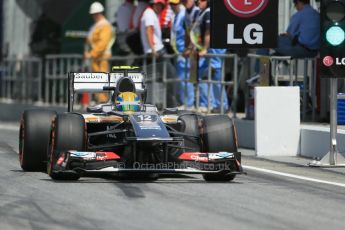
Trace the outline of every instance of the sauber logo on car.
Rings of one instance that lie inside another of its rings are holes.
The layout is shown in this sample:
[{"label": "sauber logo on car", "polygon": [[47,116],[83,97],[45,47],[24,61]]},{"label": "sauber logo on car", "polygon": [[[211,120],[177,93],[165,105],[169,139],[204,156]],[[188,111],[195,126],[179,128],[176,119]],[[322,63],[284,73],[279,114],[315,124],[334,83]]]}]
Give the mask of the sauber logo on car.
[{"label": "sauber logo on car", "polygon": [[233,14],[237,16],[246,18],[255,16],[261,13],[266,6],[269,1],[270,0],[224,0],[224,2],[228,10]]},{"label": "sauber logo on car", "polygon": [[98,83],[103,82],[108,82],[109,76],[108,74],[104,73],[74,73],[74,82],[77,83],[93,82]]}]

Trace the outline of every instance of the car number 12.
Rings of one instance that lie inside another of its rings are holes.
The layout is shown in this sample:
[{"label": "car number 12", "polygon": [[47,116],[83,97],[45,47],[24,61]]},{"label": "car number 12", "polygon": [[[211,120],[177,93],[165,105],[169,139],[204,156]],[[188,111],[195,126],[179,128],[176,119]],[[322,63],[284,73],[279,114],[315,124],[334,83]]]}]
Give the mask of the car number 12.
[{"label": "car number 12", "polygon": [[137,117],[139,120],[139,122],[148,121],[153,121],[153,119],[154,117],[150,115],[138,115]]}]

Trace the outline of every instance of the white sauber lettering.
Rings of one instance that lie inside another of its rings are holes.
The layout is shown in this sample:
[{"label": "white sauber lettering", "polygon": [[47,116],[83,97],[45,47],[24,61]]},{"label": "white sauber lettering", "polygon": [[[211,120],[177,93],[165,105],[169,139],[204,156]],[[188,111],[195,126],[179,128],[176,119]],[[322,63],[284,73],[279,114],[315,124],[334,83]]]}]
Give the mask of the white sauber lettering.
[{"label": "white sauber lettering", "polygon": [[108,82],[108,74],[104,73],[75,73],[74,76],[74,81],[78,83],[79,82]]}]

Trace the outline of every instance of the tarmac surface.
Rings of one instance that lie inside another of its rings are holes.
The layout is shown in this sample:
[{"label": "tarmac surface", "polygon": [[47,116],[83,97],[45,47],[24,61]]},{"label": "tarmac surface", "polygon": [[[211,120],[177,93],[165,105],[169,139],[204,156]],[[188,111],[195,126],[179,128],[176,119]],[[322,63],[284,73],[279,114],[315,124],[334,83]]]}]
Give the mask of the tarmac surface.
[{"label": "tarmac surface", "polygon": [[199,176],[164,177],[154,182],[134,181],[120,181],[115,178],[84,178],[76,182],[54,182],[44,173],[23,172],[19,166],[18,155],[18,123],[0,123],[0,229],[188,229],[261,229],[265,230],[302,229],[343,229],[345,212],[345,168],[329,169],[306,167],[310,159],[295,157],[257,158],[252,150],[242,149],[244,167],[248,174],[237,176],[232,183],[207,183]]}]

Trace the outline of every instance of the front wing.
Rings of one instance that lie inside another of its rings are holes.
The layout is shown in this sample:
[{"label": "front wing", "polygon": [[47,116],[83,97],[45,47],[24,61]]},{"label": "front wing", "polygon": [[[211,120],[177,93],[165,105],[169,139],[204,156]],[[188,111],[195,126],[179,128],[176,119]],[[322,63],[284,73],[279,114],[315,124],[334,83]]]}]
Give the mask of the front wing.
[{"label": "front wing", "polygon": [[130,165],[124,163],[120,156],[113,152],[89,152],[69,151],[60,154],[53,167],[53,171],[57,173],[70,172],[78,173],[79,175],[88,174],[102,174],[137,173],[148,174],[152,173],[159,174],[214,174],[218,173],[231,174],[242,174],[243,170],[241,164],[241,153],[239,152],[232,153],[226,152],[212,153],[186,152],[181,154],[178,161],[174,162],[150,163],[135,162],[129,166]]}]

